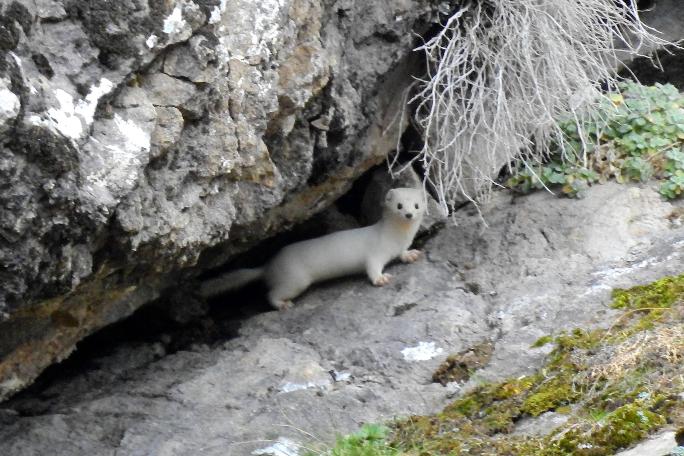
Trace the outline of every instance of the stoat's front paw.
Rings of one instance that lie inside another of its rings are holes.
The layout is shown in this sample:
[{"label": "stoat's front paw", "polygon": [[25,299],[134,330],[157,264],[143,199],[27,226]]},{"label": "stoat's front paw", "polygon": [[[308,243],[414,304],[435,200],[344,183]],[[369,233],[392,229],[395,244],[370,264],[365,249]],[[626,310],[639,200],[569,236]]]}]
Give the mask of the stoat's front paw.
[{"label": "stoat's front paw", "polygon": [[373,280],[373,285],[380,287],[386,285],[391,281],[392,275],[385,273],[380,275],[380,276]]},{"label": "stoat's front paw", "polygon": [[423,253],[419,250],[413,249],[412,250],[408,250],[403,252],[400,256],[400,260],[405,263],[412,263],[416,261],[421,255]]},{"label": "stoat's front paw", "polygon": [[277,301],[272,303],[275,308],[280,311],[291,309],[294,305],[293,301],[289,300],[279,300]]}]

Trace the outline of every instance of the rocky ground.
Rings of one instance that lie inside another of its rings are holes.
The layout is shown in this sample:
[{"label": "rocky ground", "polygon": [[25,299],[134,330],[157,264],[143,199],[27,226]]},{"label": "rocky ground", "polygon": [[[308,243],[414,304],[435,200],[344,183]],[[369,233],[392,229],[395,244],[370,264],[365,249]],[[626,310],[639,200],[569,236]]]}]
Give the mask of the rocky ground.
[{"label": "rocky ground", "polygon": [[[153,331],[148,339],[111,342],[102,337],[77,367],[38,382],[33,388],[0,405],[0,454],[15,455],[54,454],[83,455],[204,455],[295,454],[298,447],[317,447],[368,422],[381,422],[403,415],[433,412],[441,408],[459,389],[481,381],[528,373],[538,366],[550,347],[529,348],[538,337],[574,327],[609,326],[616,316],[608,306],[611,289],[649,282],[662,276],[682,273],[684,250],[684,206],[663,201],[652,188],[608,184],[593,187],[582,200],[559,199],[542,192],[523,197],[498,192],[483,214],[489,226],[484,227],[476,211],[468,208],[457,211],[454,221],[424,243],[425,257],[414,265],[392,265],[393,283],[384,288],[373,288],[362,278],[350,278],[314,288],[299,299],[294,309],[284,312],[266,311],[237,320],[212,313],[214,320],[192,328],[193,333]],[[447,355],[489,340],[495,347],[490,363],[472,377],[467,385],[432,383],[431,374]],[[246,306],[247,293],[214,304],[220,314],[225,308]],[[527,421],[524,428],[528,433],[549,423]],[[179,336],[191,342],[178,345]],[[153,329],[156,322],[142,320]]]}]

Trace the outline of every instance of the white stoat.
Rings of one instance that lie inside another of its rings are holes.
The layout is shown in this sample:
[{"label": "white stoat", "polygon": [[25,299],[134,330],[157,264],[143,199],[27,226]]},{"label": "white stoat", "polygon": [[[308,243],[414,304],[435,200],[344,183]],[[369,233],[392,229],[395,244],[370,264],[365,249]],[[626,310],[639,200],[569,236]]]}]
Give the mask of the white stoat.
[{"label": "white stoat", "polygon": [[292,300],[315,282],[365,271],[373,285],[382,286],[390,282],[391,275],[383,273],[384,266],[393,259],[398,257],[404,262],[414,262],[420,255],[420,250],[408,250],[420,225],[426,205],[423,190],[411,188],[397,188],[388,191],[385,197],[383,215],[380,221],[370,226],[336,232],[317,238],[298,242],[285,247],[261,268],[235,270],[201,283],[200,294],[205,298],[238,288],[254,280],[263,279],[268,287],[268,299],[275,308],[282,310],[292,306]]}]

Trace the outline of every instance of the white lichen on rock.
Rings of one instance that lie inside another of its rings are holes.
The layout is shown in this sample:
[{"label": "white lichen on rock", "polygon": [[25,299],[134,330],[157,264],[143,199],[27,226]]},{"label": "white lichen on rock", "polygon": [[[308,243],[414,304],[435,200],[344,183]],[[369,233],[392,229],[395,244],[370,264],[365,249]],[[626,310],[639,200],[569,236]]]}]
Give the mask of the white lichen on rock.
[{"label": "white lichen on rock", "polygon": [[4,131],[6,124],[17,117],[21,106],[19,98],[9,89],[9,82],[5,79],[0,79],[0,132]]},{"label": "white lichen on rock", "polygon": [[132,121],[124,119],[118,115],[115,115],[114,120],[120,132],[125,140],[124,146],[126,151],[136,153],[140,151],[146,151],[150,149],[150,134],[146,132]]},{"label": "white lichen on rock", "polygon": [[251,453],[254,455],[287,456],[299,456],[299,451],[300,445],[289,439],[284,437],[279,437],[276,442],[272,445],[268,447],[260,449],[255,450]]},{"label": "white lichen on rock", "polygon": [[286,393],[301,390],[316,388],[321,386],[313,382],[301,383],[296,383],[289,382],[282,384],[279,388],[281,392]]},{"label": "white lichen on rock", "polygon": [[426,342],[420,341],[417,346],[404,348],[401,352],[405,360],[410,362],[417,361],[426,361],[438,356],[443,352],[442,348],[436,346],[435,342]]},{"label": "white lichen on rock", "polygon": [[100,131],[96,131],[88,144],[91,151],[81,165],[87,184],[84,190],[97,201],[104,201],[108,203],[116,201],[138,183],[139,174],[144,165],[148,161],[151,144],[151,131],[154,123],[149,122],[141,126],[132,119],[126,119],[117,113],[112,120],[107,121],[114,125],[105,127],[114,134],[103,135]]},{"label": "white lichen on rock", "polygon": [[47,110],[47,119],[37,115],[33,115],[29,117],[29,121],[35,125],[43,125],[55,130],[67,137],[71,139],[76,140],[83,138],[87,132],[87,130],[94,121],[94,114],[100,99],[114,88],[114,84],[106,78],[102,78],[97,85],[92,86],[87,96],[83,99],[74,102],[73,96],[69,93],[62,89],[55,89],[54,96],[59,104],[59,108],[53,106]]},{"label": "white lichen on rock", "polygon": [[79,100],[75,108],[75,112],[81,116],[85,122],[86,126],[92,124],[95,111],[99,100],[105,95],[111,92],[114,87],[114,84],[106,78],[102,78],[98,85],[92,86],[85,100]]},{"label": "white lichen on rock", "polygon": [[76,139],[80,138],[83,131],[83,126],[80,119],[75,114],[75,107],[72,95],[61,89],[56,89],[54,94],[61,108],[52,108],[48,109],[47,114],[49,119],[48,124],[56,129],[62,134],[72,139]]},{"label": "white lichen on rock", "polygon": [[147,39],[145,43],[146,43],[147,47],[151,49],[155,47],[157,44],[159,39],[155,34],[151,34]]},{"label": "white lichen on rock", "polygon": [[[285,6],[285,0],[267,0],[260,2],[238,1],[231,5],[231,10],[242,11],[242,14],[229,14],[220,28],[221,35],[219,39],[220,43],[220,51],[226,59],[230,58],[252,63],[256,63],[263,59],[268,59],[271,54],[271,50],[279,42],[282,32],[282,25],[279,20]],[[250,10],[250,14],[244,14],[245,10]],[[234,33],[224,33],[229,30]]]},{"label": "white lichen on rock", "polygon": [[164,21],[163,27],[163,31],[168,34],[175,34],[180,32],[185,27],[186,23],[182,16],[182,7],[177,4],[172,12]]},{"label": "white lichen on rock", "polygon": [[192,24],[196,23],[198,14],[204,16],[199,11],[199,6],[193,2],[188,0],[184,0],[177,3],[171,13],[164,19],[162,31],[167,35],[167,45],[180,42],[186,40],[192,36],[193,30]]},{"label": "white lichen on rock", "polygon": [[[222,14],[222,10],[220,6],[215,6],[211,13],[209,20],[209,24],[216,24],[216,23],[220,22]],[[225,9],[225,5],[223,9],[224,11]]]}]

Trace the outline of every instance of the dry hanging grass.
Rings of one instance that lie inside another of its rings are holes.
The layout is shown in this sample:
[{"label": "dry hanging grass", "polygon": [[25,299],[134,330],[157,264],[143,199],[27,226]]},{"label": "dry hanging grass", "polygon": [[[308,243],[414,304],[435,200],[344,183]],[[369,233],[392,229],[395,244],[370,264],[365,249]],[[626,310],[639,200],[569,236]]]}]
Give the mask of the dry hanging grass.
[{"label": "dry hanging grass", "polygon": [[497,172],[506,164],[519,159],[529,164],[543,160],[553,142],[562,147],[562,136],[557,123],[559,119],[576,119],[579,127],[593,115],[588,108],[601,96],[601,83],[611,87],[616,83],[618,62],[645,49],[671,44],[657,37],[640,20],[634,2],[615,0],[466,0],[459,11],[449,18],[440,33],[422,46],[428,61],[428,77],[419,83],[418,94],[411,100],[417,103],[416,122],[424,137],[424,147],[418,156],[427,171],[427,180],[436,190],[443,209],[464,198],[478,202],[488,195]]},{"label": "dry hanging grass", "polygon": [[640,364],[657,361],[664,362],[674,365],[679,365],[684,355],[684,324],[670,327],[661,327],[656,330],[637,335],[613,347],[608,361],[594,366],[589,370],[589,378],[594,380],[601,379],[615,380],[621,378]]}]

